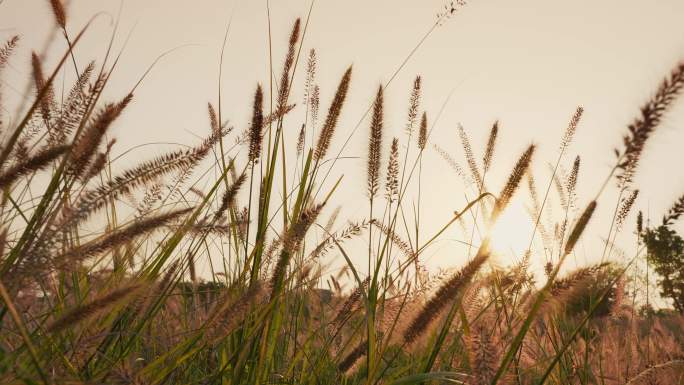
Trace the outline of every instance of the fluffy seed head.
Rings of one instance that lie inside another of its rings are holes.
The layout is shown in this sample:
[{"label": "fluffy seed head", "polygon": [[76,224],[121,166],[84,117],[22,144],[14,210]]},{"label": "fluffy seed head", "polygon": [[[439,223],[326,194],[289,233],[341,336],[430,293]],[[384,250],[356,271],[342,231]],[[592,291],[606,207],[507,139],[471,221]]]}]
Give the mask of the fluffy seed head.
[{"label": "fluffy seed head", "polygon": [[368,148],[367,181],[368,194],[371,199],[375,196],[379,187],[379,182],[380,166],[382,143],[383,125],[383,87],[379,86],[373,106],[373,113],[370,128],[370,132]]},{"label": "fluffy seed head", "polygon": [[61,0],[50,0],[51,7],[55,18],[56,23],[64,30],[66,23],[66,13]]},{"label": "fluffy seed head", "polygon": [[487,143],[483,157],[483,165],[484,173],[490,169],[493,156],[495,148],[496,141],[497,135],[498,137],[499,123],[497,119],[494,123],[490,131]]},{"label": "fluffy seed head", "polygon": [[665,113],[675,100],[684,86],[684,62],[680,62],[671,73],[669,77],[662,81],[654,96],[641,107],[640,115],[628,126],[628,132],[623,138],[624,149],[621,151],[616,149],[615,151],[620,161],[617,167],[619,172],[616,175],[619,185],[623,187],[631,182],[645,145],[650,136],[661,121]]},{"label": "fluffy seed head", "polygon": [[670,225],[681,217],[682,214],[684,214],[684,195],[681,195],[675,202],[668,211],[666,215],[664,215],[663,220],[663,225]]},{"label": "fluffy seed head", "polygon": [[88,125],[84,131],[75,142],[72,153],[71,172],[77,176],[82,177],[90,164],[107,131],[108,131],[111,125],[121,114],[133,98],[130,94],[118,103],[107,104],[98,114],[95,118],[92,123]]},{"label": "fluffy seed head", "polygon": [[521,156],[517,162],[506,184],[499,195],[496,205],[492,214],[492,221],[498,217],[508,204],[518,187],[521,179],[525,174],[531,162],[533,154],[535,150],[535,145],[530,145],[527,149]]},{"label": "fluffy seed head", "polygon": [[399,163],[398,140],[397,138],[393,138],[390,150],[386,180],[386,196],[389,202],[393,202],[395,198],[399,193],[399,182],[398,178],[399,172]]},{"label": "fluffy seed head", "polygon": [[352,67],[349,67],[345,72],[339,84],[335,95],[329,109],[328,114],[319,136],[314,155],[316,160],[320,160],[324,158],[330,146],[332,139],[347,93],[351,79]]},{"label": "fluffy seed head", "polygon": [[52,322],[47,328],[48,332],[54,333],[69,327],[73,327],[74,325],[103,311],[110,308],[137,290],[141,286],[137,285],[130,285],[115,290],[106,295],[79,306],[67,312],[59,318]]},{"label": "fluffy seed head", "polygon": [[564,151],[571,142],[573,138],[577,128],[579,122],[584,110],[582,106],[578,106],[569,123],[563,136],[561,143],[561,151]]},{"label": "fluffy seed head", "polygon": [[148,233],[184,215],[192,210],[192,208],[186,208],[167,213],[149,217],[136,221],[132,224],[112,232],[104,237],[74,248],[66,252],[57,259],[57,264],[62,267],[66,263],[77,261],[81,261],[85,259],[105,252],[112,249],[140,236]]},{"label": "fluffy seed head", "polygon": [[476,162],[468,136],[464,128],[461,124],[458,124],[459,135],[461,142],[471,174],[474,180],[477,184],[478,189],[481,189],[483,186],[483,181]]},{"label": "fluffy seed head", "polygon": [[34,52],[32,54],[32,73],[37,96],[41,97],[40,102],[40,111],[45,124],[49,127],[55,104],[55,97],[54,90],[51,84],[48,84],[45,78],[40,57]]},{"label": "fluffy seed head", "polygon": [[233,183],[226,191],[223,196],[221,200],[221,204],[215,215],[215,219],[221,218],[227,209],[233,206],[238,192],[246,180],[246,173],[243,172]]},{"label": "fluffy seed head", "polygon": [[414,81],[412,90],[411,95],[409,101],[409,107],[407,121],[406,130],[407,134],[411,135],[416,124],[419,109],[420,105],[421,89],[421,77],[417,76]]},{"label": "fluffy seed head", "polygon": [[414,317],[404,335],[404,342],[409,343],[414,341],[425,332],[431,321],[437,317],[441,310],[445,308],[449,301],[454,299],[469,282],[489,257],[487,252],[482,253],[478,252],[477,256],[442,285],[429,301],[425,304],[422,310]]},{"label": "fluffy seed head", "polygon": [[249,153],[248,157],[250,162],[255,163],[257,162],[261,154],[262,142],[262,129],[264,120],[263,113],[263,92],[260,84],[258,85],[254,95],[252,121],[250,128],[249,141]]},{"label": "fluffy seed head", "polygon": [[616,222],[616,226],[619,232],[622,227],[639,193],[639,190],[634,190],[629,196],[623,199],[622,204],[617,215]]},{"label": "fluffy seed head", "polygon": [[68,150],[69,146],[58,146],[39,151],[39,153],[13,166],[0,174],[0,188],[4,188],[9,185],[22,176],[30,174],[45,168],[53,161]]},{"label": "fluffy seed head", "polygon": [[9,58],[16,47],[19,40],[19,36],[15,35],[8,40],[6,42],[0,49],[0,70],[2,70],[7,64]]},{"label": "fluffy seed head", "polygon": [[569,198],[571,199],[574,195],[577,186],[578,174],[580,166],[580,158],[578,155],[573,162],[573,166],[571,172],[568,177],[566,184],[566,190]]},{"label": "fluffy seed head", "polygon": [[214,108],[211,103],[208,103],[208,111],[212,133],[216,134],[220,133],[221,127],[220,129],[220,125],[218,121],[217,115]]},{"label": "fluffy seed head", "polygon": [[421,151],[423,151],[424,150],[427,142],[427,128],[428,124],[427,120],[427,116],[425,112],[424,111],[421,118],[420,129],[419,127],[418,146]]},{"label": "fluffy seed head", "polygon": [[289,92],[289,83],[290,71],[294,62],[296,45],[299,38],[300,26],[300,19],[298,18],[295,22],[289,39],[288,50],[282,72],[277,104],[279,111],[286,107],[287,99]]},{"label": "fluffy seed head", "polygon": [[564,254],[567,255],[571,253],[586,227],[594,212],[597,204],[596,201],[592,201],[586,208],[578,220],[571,232],[569,236],[564,250]]}]

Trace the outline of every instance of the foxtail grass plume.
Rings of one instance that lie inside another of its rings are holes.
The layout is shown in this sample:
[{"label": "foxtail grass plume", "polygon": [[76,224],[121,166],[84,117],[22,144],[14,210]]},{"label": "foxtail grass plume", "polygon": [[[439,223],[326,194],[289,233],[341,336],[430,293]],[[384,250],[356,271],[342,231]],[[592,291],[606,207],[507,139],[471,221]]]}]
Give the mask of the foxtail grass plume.
[{"label": "foxtail grass plume", "polygon": [[498,136],[499,124],[498,120],[494,122],[491,128],[487,143],[483,157],[483,172],[486,173],[490,169],[494,154],[497,136]]},{"label": "foxtail grass plume", "polygon": [[[543,304],[540,311],[542,315],[551,314],[569,304],[576,303],[589,296],[591,292],[591,287],[593,282],[598,282],[606,268],[611,264],[606,262],[577,268],[560,278],[554,279],[551,285],[548,289],[548,297]],[[558,266],[553,266],[549,261],[551,271],[550,275],[560,267]]]},{"label": "foxtail grass plume", "polygon": [[51,333],[56,333],[66,328],[70,328],[83,321],[107,310],[119,303],[139,289],[141,285],[129,285],[114,290],[108,294],[81,305],[69,311],[48,325],[47,331]]},{"label": "foxtail grass plume", "polygon": [[306,132],[306,125],[303,123],[301,127],[299,132],[298,137],[296,148],[297,154],[298,156],[301,155],[304,149],[305,138]]},{"label": "foxtail grass plume", "polygon": [[309,51],[309,55],[307,60],[306,77],[304,88],[304,104],[310,103],[310,99],[312,95],[313,89],[315,85],[315,80],[317,69],[317,61],[316,52],[313,48]]},{"label": "foxtail grass plume", "polygon": [[407,119],[406,132],[409,135],[411,135],[413,131],[416,124],[419,110],[420,106],[421,90],[421,77],[416,75],[413,85],[409,102],[409,106]]},{"label": "foxtail grass plume", "polygon": [[248,176],[243,172],[238,178],[233,181],[232,185],[230,185],[222,197],[221,204],[219,208],[215,214],[215,219],[221,218],[227,209],[233,206],[238,193],[240,189],[246,180]]},{"label": "foxtail grass plume", "polygon": [[533,215],[534,219],[538,216],[541,208],[541,203],[540,203],[538,191],[536,185],[536,180],[533,173],[527,173],[527,185],[531,200]]},{"label": "foxtail grass plume", "polygon": [[352,67],[349,67],[345,72],[340,82],[330,107],[324,124],[321,130],[314,154],[316,160],[319,161],[325,157],[330,146],[335,129],[348,91],[349,85],[351,79]]},{"label": "foxtail grass plume", "polygon": [[[342,243],[346,240],[348,240],[361,234],[362,230],[368,227],[369,222],[365,221],[359,222],[350,222],[345,228],[340,231],[330,234],[326,239],[321,242],[309,253],[308,260],[312,260],[319,259],[325,255],[330,250],[334,247],[336,243]],[[330,230],[326,228],[326,233],[330,233]]]},{"label": "foxtail grass plume", "polygon": [[435,143],[433,143],[433,147],[436,151],[450,167],[454,172],[462,178],[465,184],[470,184],[472,181],[467,176],[465,172],[458,162],[444,149]]},{"label": "foxtail grass plume", "polygon": [[366,355],[368,342],[367,340],[363,340],[356,345],[340,362],[338,365],[338,370],[343,373],[347,372],[348,370],[352,368],[355,363],[362,357]]},{"label": "foxtail grass plume", "polygon": [[312,127],[316,128],[316,123],[318,122],[318,118],[320,107],[320,87],[316,84],[313,89],[309,98],[309,102],[311,111]]},{"label": "foxtail grass plume", "polygon": [[569,200],[572,200],[575,194],[578,179],[578,175],[580,166],[580,158],[581,157],[577,156],[573,163],[572,169],[567,179],[565,188],[566,188],[567,193]]},{"label": "foxtail grass plume", "polygon": [[253,164],[257,162],[261,155],[262,143],[262,130],[264,125],[263,108],[263,92],[260,84],[258,85],[254,96],[252,118],[249,135],[249,150],[248,159]]},{"label": "foxtail grass plume", "polygon": [[17,45],[19,41],[19,36],[15,35],[8,39],[2,47],[0,47],[0,70],[4,69],[8,62],[9,57],[11,56]]},{"label": "foxtail grass plume", "polygon": [[443,5],[442,9],[437,14],[437,18],[436,25],[441,25],[456,14],[459,10],[467,4],[466,0],[452,0]]},{"label": "foxtail grass plume", "polygon": [[411,258],[415,257],[415,254],[408,242],[403,239],[396,231],[374,219],[370,221],[370,224],[376,227],[392,240],[393,245],[397,247],[404,255],[406,257],[410,259]]},{"label": "foxtail grass plume", "polygon": [[49,143],[55,145],[62,144],[66,142],[69,135],[80,125],[92,106],[96,92],[90,90],[88,86],[95,68],[95,62],[91,61],[81,72],[77,79],[72,86],[64,103],[56,123],[49,132]]},{"label": "foxtail grass plume", "polygon": [[472,279],[489,257],[489,253],[479,253],[471,261],[458,272],[445,282],[423,307],[421,311],[414,317],[403,336],[406,343],[412,343],[425,332],[431,321],[438,317],[439,313],[445,308],[450,301],[455,300],[462,290]]},{"label": "foxtail grass plume", "polygon": [[621,151],[616,149],[615,152],[620,162],[617,166],[618,172],[616,176],[620,185],[625,186],[631,182],[645,145],[647,141],[662,119],[666,111],[669,109],[684,86],[684,62],[680,62],[672,71],[669,77],[663,80],[654,96],[645,103],[641,108],[641,113],[628,127],[628,132],[623,138],[624,147]]},{"label": "foxtail grass plume", "polygon": [[418,141],[418,147],[420,151],[424,150],[427,143],[427,127],[428,123],[427,120],[427,116],[425,112],[423,112],[421,119],[419,130]]},{"label": "foxtail grass plume", "polygon": [[84,131],[75,142],[72,151],[71,172],[78,177],[82,177],[90,164],[100,144],[111,125],[121,114],[132,99],[132,95],[130,94],[120,102],[106,105],[99,113],[92,122]]},{"label": "foxtail grass plume", "polygon": [[0,189],[3,189],[8,186],[21,177],[45,168],[53,161],[66,152],[70,148],[67,146],[58,146],[42,150],[35,155],[9,168],[0,174]]},{"label": "foxtail grass plume", "polygon": [[349,317],[351,317],[354,310],[359,304],[364,292],[367,290],[370,283],[370,278],[368,277],[361,282],[361,285],[356,287],[349,295],[340,308],[336,315],[331,322],[336,333],[339,330]]},{"label": "foxtail grass plume", "polygon": [[535,149],[535,145],[530,145],[518,160],[506,184],[499,195],[494,209],[492,213],[492,222],[501,214],[508,204],[517,189],[522,178],[525,174],[531,162]]},{"label": "foxtail grass plume", "polygon": [[478,385],[489,385],[494,377],[497,368],[498,360],[498,354],[496,342],[492,335],[494,331],[490,326],[492,322],[485,317],[476,323],[466,339],[466,344],[470,360],[470,365],[472,370],[471,379],[467,384]]},{"label": "foxtail grass plume", "polygon": [[317,204],[303,211],[298,221],[293,225],[287,229],[287,233],[284,235],[282,243],[282,250],[273,272],[271,282],[272,289],[271,294],[272,300],[276,296],[283,285],[286,273],[291,257],[299,248],[309,228],[315,221],[325,204]]},{"label": "foxtail grass plume", "polygon": [[564,251],[564,255],[569,255],[572,251],[585,229],[595,210],[597,205],[597,201],[592,201],[586,208],[574,226],[570,234],[566,243]]},{"label": "foxtail grass plume", "polygon": [[619,232],[622,227],[632,207],[636,200],[640,190],[634,190],[631,194],[622,200],[622,204],[620,208],[616,217],[616,226]]},{"label": "foxtail grass plume", "polygon": [[556,279],[550,289],[551,296],[559,296],[564,294],[568,295],[571,290],[575,288],[581,283],[593,277],[610,264],[605,262],[584,267],[580,267],[560,278]]},{"label": "foxtail grass plume", "polygon": [[217,115],[215,110],[211,103],[208,103],[208,113],[210,121],[210,125],[212,132],[215,135],[219,135],[221,130],[220,124],[218,121]]},{"label": "foxtail grass plume", "polygon": [[386,179],[386,197],[389,202],[393,202],[399,193],[399,160],[398,139],[393,137],[392,145],[391,143]]},{"label": "foxtail grass plume", "polygon": [[668,211],[666,215],[663,216],[663,225],[670,225],[680,218],[683,213],[684,215],[684,195],[681,195],[675,202]]},{"label": "foxtail grass plume", "polygon": [[567,194],[566,183],[567,179],[564,181],[561,175],[562,169],[559,173],[552,164],[548,163],[547,165],[552,176],[552,181],[556,189],[561,206],[564,210],[568,210],[568,198]]},{"label": "foxtail grass plume", "polygon": [[561,151],[564,151],[571,143],[584,110],[582,106],[578,106],[575,112],[572,117],[570,122],[564,133],[561,143]]},{"label": "foxtail grass plume", "polygon": [[40,112],[44,122],[49,129],[51,126],[52,114],[55,109],[55,93],[52,84],[48,84],[44,75],[41,58],[34,51],[32,54],[32,70],[33,78],[36,90],[36,95],[39,96],[42,92],[42,97],[39,102]]},{"label": "foxtail grass plume", "polygon": [[379,185],[380,166],[382,145],[383,125],[383,87],[379,86],[373,106],[373,112],[370,127],[370,131],[368,149],[367,182],[368,195],[372,199],[376,195]]},{"label": "foxtail grass plume", "polygon": [[177,150],[141,163],[137,166],[127,170],[109,180],[99,187],[85,191],[80,197],[73,208],[69,209],[58,222],[56,228],[64,228],[72,226],[86,220],[96,212],[103,208],[110,200],[128,194],[134,189],[155,181],[160,177],[176,171],[182,171],[196,164],[205,157],[218,138],[213,135],[197,147],[185,150]]},{"label": "foxtail grass plume", "polygon": [[478,168],[470,142],[466,132],[464,128],[461,124],[458,124],[458,129],[459,135],[466,159],[469,168],[474,181],[476,182],[478,189],[483,189],[483,180]]},{"label": "foxtail grass plume", "polygon": [[103,253],[123,244],[142,235],[144,235],[184,215],[192,210],[192,208],[186,208],[138,220],[127,226],[109,233],[102,238],[76,247],[68,251],[58,258],[58,264],[84,260],[90,257]]},{"label": "foxtail grass plume", "polygon": [[[19,38],[16,34],[6,41],[4,45],[0,46],[0,76],[7,65],[10,57],[18,44]],[[4,122],[3,116],[4,108],[2,104],[2,98],[0,98],[0,133],[4,127]]]},{"label": "foxtail grass plume", "polygon": [[289,82],[290,72],[294,62],[296,45],[299,39],[300,27],[300,19],[297,17],[292,29],[289,40],[288,49],[281,77],[279,92],[277,102],[277,110],[281,110],[285,108],[287,103],[287,99],[290,87]]},{"label": "foxtail grass plume", "polygon": [[50,3],[56,23],[64,30],[66,26],[66,13],[63,5],[60,0],[50,0]]}]

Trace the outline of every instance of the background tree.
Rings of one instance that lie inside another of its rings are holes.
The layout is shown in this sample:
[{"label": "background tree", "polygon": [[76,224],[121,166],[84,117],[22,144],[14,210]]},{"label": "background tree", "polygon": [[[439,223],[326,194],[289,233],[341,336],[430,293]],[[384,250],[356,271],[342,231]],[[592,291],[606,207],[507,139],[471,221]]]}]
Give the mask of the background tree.
[{"label": "background tree", "polygon": [[658,284],[660,288],[660,295],[672,299],[674,308],[680,313],[684,315],[684,240],[671,226],[684,212],[684,197],[682,195],[663,218],[663,224],[654,228],[648,228],[641,234],[648,253],[648,262],[658,275]]}]

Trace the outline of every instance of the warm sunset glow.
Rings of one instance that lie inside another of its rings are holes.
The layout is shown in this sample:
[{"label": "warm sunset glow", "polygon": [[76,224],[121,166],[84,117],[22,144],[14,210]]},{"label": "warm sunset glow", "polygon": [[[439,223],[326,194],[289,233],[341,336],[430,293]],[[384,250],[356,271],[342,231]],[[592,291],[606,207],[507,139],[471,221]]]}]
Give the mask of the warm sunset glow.
[{"label": "warm sunset glow", "polygon": [[533,229],[534,223],[528,213],[526,208],[521,200],[518,199],[511,202],[510,206],[506,209],[492,229],[491,236],[491,246],[493,251],[503,256],[519,255],[523,255],[529,244]]},{"label": "warm sunset glow", "polygon": [[251,385],[272,384],[416,384],[563,385],[579,383],[684,385],[684,273],[684,178],[680,166],[684,158],[684,0],[635,1],[317,0],[0,0],[0,384],[57,384]]}]

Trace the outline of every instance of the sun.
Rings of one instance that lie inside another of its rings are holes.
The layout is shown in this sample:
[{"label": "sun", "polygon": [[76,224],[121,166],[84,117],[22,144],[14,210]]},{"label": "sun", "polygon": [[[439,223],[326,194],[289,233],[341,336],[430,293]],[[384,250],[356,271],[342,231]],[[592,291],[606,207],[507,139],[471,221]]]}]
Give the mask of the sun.
[{"label": "sun", "polygon": [[493,251],[503,256],[513,257],[518,258],[522,257],[527,249],[533,232],[534,224],[524,204],[519,200],[513,200],[501,215],[491,231],[490,240],[490,245]]}]

